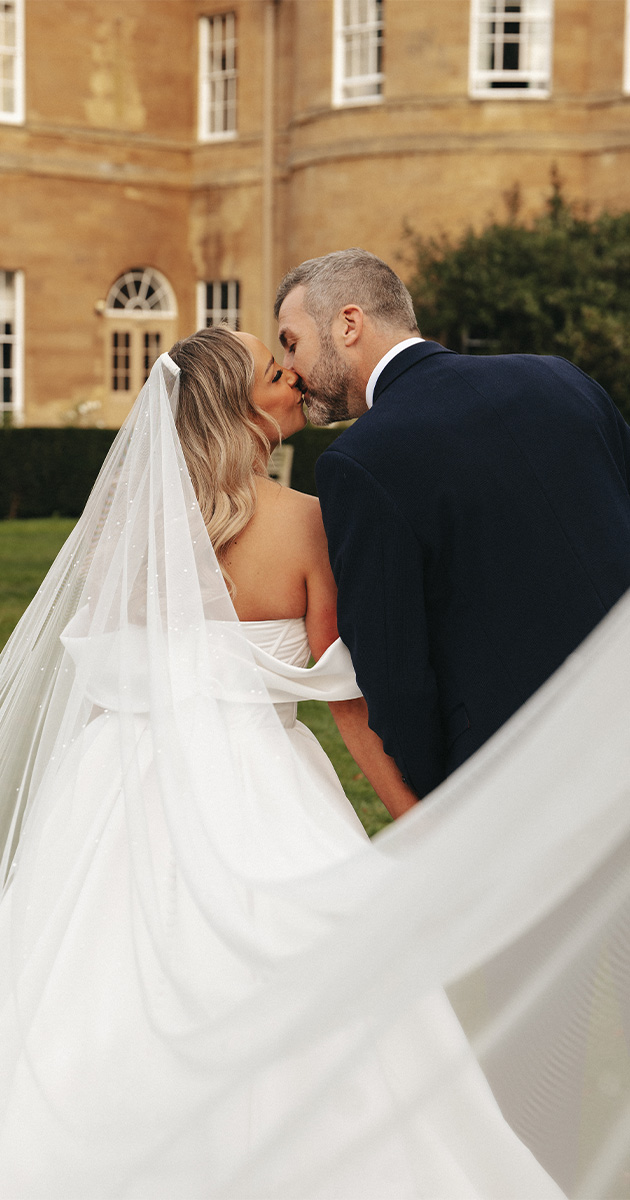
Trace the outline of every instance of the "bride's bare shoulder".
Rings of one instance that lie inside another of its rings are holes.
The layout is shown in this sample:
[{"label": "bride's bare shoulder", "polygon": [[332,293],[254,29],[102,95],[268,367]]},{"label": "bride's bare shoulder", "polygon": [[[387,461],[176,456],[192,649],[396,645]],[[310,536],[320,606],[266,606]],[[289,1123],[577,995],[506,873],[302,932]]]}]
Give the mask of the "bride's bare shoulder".
[{"label": "bride's bare shoulder", "polygon": [[260,520],[259,534],[263,525],[280,538],[287,551],[301,560],[311,558],[313,554],[321,554],[325,541],[320,505],[317,497],[300,492],[278,484],[271,480],[265,478],[258,481],[258,503],[257,512]]},{"label": "bride's bare shoulder", "polygon": [[288,518],[308,523],[321,524],[321,511],[319,501],[316,496],[310,495],[279,484],[272,480],[262,476],[257,482],[258,502],[259,509],[271,515],[276,511],[281,512],[283,520]]}]

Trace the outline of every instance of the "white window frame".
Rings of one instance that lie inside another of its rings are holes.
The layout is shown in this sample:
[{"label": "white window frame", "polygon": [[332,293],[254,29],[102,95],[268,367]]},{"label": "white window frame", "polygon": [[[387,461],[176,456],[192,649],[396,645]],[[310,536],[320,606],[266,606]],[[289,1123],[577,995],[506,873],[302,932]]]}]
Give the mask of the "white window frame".
[{"label": "white window frame", "polygon": [[[378,69],[379,50],[382,59],[382,52],[384,35],[383,0],[334,0],[333,21],[333,81],[332,102],[335,107],[379,104],[383,101],[384,72]],[[356,66],[366,47],[372,69],[361,74],[347,72],[348,53]],[[353,94],[355,88],[372,88],[365,94]]]},{"label": "white window frame", "polygon": [[0,123],[13,124],[23,124],[25,116],[24,25],[24,0],[0,0],[0,9],[13,8],[15,16],[15,45],[0,45],[0,61],[6,61],[12,64],[14,102],[11,110],[5,110],[3,106],[4,102],[2,85],[4,78],[0,71]]},{"label": "white window frame", "polygon": [[[233,329],[239,329],[241,312],[240,303],[240,282],[234,279],[226,280],[215,279],[197,282],[197,328],[202,329],[225,322]],[[223,305],[221,293],[223,287],[227,288],[227,303]]]},{"label": "white window frame", "polygon": [[198,139],[203,142],[232,140],[237,136],[237,63],[236,17],[234,12],[222,12],[199,17],[198,110]]},{"label": "white window frame", "polygon": [[[10,342],[12,349],[12,363],[7,374],[11,381],[11,405],[5,406],[3,400],[3,385],[0,394],[0,413],[2,414],[1,425],[4,419],[4,414],[10,414],[13,425],[19,426],[24,423],[24,275],[22,271],[9,271],[1,270],[0,275],[4,276],[1,295],[6,293],[6,276],[12,276],[12,299],[7,311],[0,310],[0,326],[10,322],[12,326],[12,332],[7,335],[0,327],[0,343]],[[6,377],[0,360],[1,380]]]},{"label": "white window frame", "polygon": [[[469,94],[474,98],[507,100],[546,99],[551,93],[553,42],[553,0],[520,0],[520,12],[511,14],[505,9],[513,0],[471,0],[470,55],[470,75]],[[512,44],[509,33],[505,36],[505,24],[518,23],[519,67],[510,69],[482,63],[486,53],[488,57],[506,45]],[[540,32],[544,26],[544,37]]]},{"label": "white window frame", "polygon": [[[126,401],[137,394],[147,379],[153,362],[175,339],[175,323],[178,313],[177,300],[168,279],[155,267],[132,267],[119,276],[111,286],[101,309],[107,319],[106,366],[107,389],[110,401]],[[124,357],[129,360],[126,369],[120,362]]]},{"label": "white window frame", "polygon": [[630,0],[625,0],[625,18],[624,41],[624,71],[623,88],[624,96],[630,96]]},{"label": "white window frame", "polygon": [[111,332],[109,348],[110,360],[109,364],[110,376],[110,392],[124,394],[131,392],[132,358],[133,351],[131,330],[123,330],[113,329]]},{"label": "white window frame", "polygon": [[117,278],[110,288],[104,306],[104,311],[107,316],[139,319],[143,320],[150,316],[166,319],[173,319],[177,317],[177,303],[171,285],[161,272],[151,267],[138,267],[130,269]]}]

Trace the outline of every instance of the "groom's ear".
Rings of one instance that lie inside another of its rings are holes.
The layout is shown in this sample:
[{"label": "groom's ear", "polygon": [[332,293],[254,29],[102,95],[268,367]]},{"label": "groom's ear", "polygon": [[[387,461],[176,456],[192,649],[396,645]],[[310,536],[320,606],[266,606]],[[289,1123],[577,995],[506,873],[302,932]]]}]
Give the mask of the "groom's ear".
[{"label": "groom's ear", "polygon": [[346,305],[341,311],[339,315],[341,322],[343,340],[346,347],[354,346],[358,341],[363,331],[364,323],[364,314],[362,309],[356,305]]}]

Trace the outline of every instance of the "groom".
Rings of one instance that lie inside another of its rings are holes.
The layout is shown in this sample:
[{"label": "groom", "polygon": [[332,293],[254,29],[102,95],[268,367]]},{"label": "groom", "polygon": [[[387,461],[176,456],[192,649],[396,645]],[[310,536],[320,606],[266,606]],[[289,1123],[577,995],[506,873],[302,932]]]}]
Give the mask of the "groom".
[{"label": "groom", "polygon": [[373,727],[419,797],[427,793],[482,745],[567,657],[630,586],[630,430],[601,387],[563,359],[525,355],[461,356],[419,336],[409,292],[383,260],[354,248],[307,261],[288,273],[277,291],[276,309],[285,364],[300,374],[311,421],[317,425],[360,416],[318,460],[317,478],[332,567],[338,584],[338,631],[350,650]]}]

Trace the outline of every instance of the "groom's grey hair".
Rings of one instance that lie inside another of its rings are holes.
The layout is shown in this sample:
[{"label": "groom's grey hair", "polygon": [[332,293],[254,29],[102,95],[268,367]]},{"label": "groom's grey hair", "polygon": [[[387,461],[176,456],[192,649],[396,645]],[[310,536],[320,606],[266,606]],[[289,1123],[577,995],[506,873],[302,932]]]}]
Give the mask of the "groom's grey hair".
[{"label": "groom's grey hair", "polygon": [[356,304],[377,323],[418,334],[418,329],[411,296],[402,281],[385,262],[373,254],[360,248],[350,248],[305,261],[288,272],[278,287],[274,310],[277,319],[282,304],[287,295],[298,286],[305,287],[304,307],[315,320],[320,332],[329,328],[336,315],[345,305]]}]

